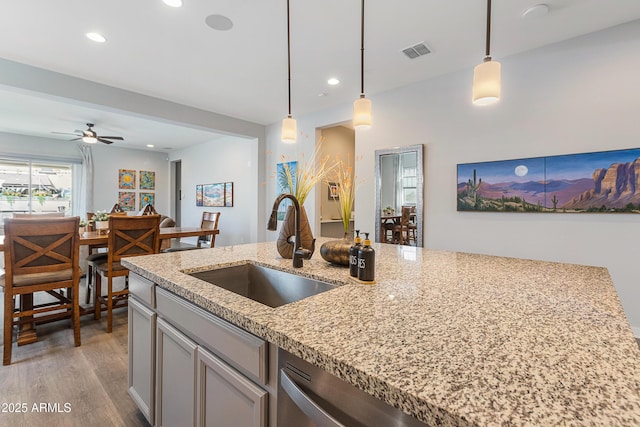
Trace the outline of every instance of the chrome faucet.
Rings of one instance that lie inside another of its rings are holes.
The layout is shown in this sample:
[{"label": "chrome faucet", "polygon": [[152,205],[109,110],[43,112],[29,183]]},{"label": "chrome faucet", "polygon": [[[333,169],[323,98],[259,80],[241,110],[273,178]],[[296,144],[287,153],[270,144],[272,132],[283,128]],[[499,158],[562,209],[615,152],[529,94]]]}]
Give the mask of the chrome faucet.
[{"label": "chrome faucet", "polygon": [[267,229],[273,231],[277,230],[277,210],[281,202],[286,198],[292,200],[295,210],[295,243],[293,255],[293,268],[299,268],[303,267],[303,259],[310,259],[313,253],[313,250],[302,248],[300,235],[301,235],[301,223],[300,219],[301,211],[300,205],[297,199],[291,194],[281,194],[276,199],[274,203],[267,227]]}]

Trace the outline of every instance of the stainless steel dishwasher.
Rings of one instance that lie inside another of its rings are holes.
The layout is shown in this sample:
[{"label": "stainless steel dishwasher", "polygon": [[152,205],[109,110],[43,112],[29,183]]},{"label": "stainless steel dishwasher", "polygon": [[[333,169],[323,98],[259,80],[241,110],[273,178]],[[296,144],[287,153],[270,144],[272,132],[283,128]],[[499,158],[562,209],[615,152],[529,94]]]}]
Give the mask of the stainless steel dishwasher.
[{"label": "stainless steel dishwasher", "polygon": [[425,427],[425,424],[397,409],[392,407],[319,368],[314,366],[287,352],[279,349],[278,354],[278,427]]}]

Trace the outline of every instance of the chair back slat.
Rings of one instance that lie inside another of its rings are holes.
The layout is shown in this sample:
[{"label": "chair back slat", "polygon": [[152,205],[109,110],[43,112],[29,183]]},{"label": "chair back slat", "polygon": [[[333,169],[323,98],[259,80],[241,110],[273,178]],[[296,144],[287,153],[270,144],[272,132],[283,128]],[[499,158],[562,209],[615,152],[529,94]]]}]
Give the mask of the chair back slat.
[{"label": "chair back slat", "polygon": [[36,219],[49,218],[53,217],[56,218],[60,218],[65,217],[65,212],[49,212],[47,213],[13,213],[13,218],[26,219]]},{"label": "chair back slat", "polygon": [[160,231],[159,227],[160,219],[160,215],[146,215],[142,216],[109,216],[108,257],[109,264],[120,261],[122,257],[138,256],[158,253],[160,241],[159,237]]}]

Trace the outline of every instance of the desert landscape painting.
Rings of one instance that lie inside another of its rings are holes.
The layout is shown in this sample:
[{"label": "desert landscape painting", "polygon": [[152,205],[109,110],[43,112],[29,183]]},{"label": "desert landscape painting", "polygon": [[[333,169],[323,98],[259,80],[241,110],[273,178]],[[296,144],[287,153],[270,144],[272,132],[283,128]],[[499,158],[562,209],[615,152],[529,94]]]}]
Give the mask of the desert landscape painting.
[{"label": "desert landscape painting", "polygon": [[457,211],[475,211],[577,213],[593,212],[606,213],[640,213],[640,149],[631,149],[544,157],[476,163],[457,165]]}]

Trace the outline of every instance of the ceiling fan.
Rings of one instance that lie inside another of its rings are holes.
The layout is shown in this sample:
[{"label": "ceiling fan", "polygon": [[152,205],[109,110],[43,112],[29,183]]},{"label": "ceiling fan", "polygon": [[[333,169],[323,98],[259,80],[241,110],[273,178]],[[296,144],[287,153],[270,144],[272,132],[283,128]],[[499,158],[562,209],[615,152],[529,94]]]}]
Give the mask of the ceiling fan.
[{"label": "ceiling fan", "polygon": [[119,136],[105,136],[99,135],[91,128],[95,125],[91,123],[85,124],[88,126],[87,130],[75,130],[75,133],[51,132],[55,134],[73,135],[78,137],[70,140],[71,141],[82,140],[83,142],[90,143],[95,143],[99,141],[106,144],[111,144],[115,141],[110,140],[124,140],[124,138]]}]

